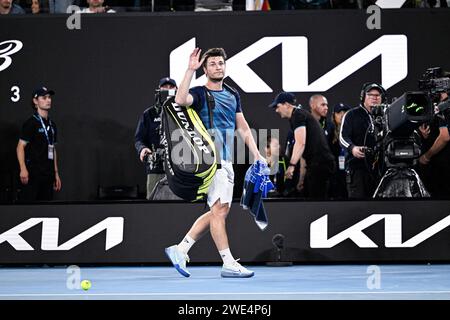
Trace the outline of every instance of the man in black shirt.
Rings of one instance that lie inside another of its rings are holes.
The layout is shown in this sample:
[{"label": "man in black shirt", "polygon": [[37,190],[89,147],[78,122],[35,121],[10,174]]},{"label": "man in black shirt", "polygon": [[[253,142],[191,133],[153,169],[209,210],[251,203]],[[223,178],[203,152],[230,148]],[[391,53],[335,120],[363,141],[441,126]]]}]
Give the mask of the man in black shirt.
[{"label": "man in black shirt", "polygon": [[429,137],[425,140],[423,153],[419,159],[420,164],[431,168],[421,167],[422,171],[428,173],[424,182],[434,198],[445,199],[450,198],[450,172],[449,168],[450,156],[450,102],[448,92],[442,92],[440,95],[440,102],[438,106],[438,112],[433,119],[432,124],[433,129]]},{"label": "man in black shirt", "polygon": [[17,156],[20,167],[20,179],[23,186],[20,198],[23,201],[48,201],[53,199],[53,191],[59,191],[61,188],[61,182],[58,171],[57,159],[57,155],[55,146],[57,142],[57,129],[55,124],[49,117],[49,111],[51,108],[52,96],[55,92],[44,87],[40,87],[33,92],[32,101],[32,105],[35,112],[24,124],[20,135],[20,139],[17,146]]},{"label": "man in black shirt", "polygon": [[377,179],[373,167],[374,161],[366,151],[375,146],[375,138],[370,129],[373,125],[373,121],[371,111],[374,106],[379,105],[385,101],[385,89],[380,85],[376,83],[365,83],[362,88],[360,95],[360,105],[348,111],[343,118],[340,133],[340,145],[348,151],[346,158],[347,182],[347,189],[349,198],[368,198],[372,197],[375,190]]},{"label": "man in black shirt", "polygon": [[283,118],[289,119],[295,138],[295,142],[289,165],[286,171],[286,176],[288,179],[292,178],[296,166],[302,156],[305,160],[307,169],[305,180],[307,196],[313,198],[326,198],[328,191],[330,179],[335,171],[335,165],[334,158],[330,150],[324,133],[318,121],[307,111],[302,109],[296,108],[296,101],[295,97],[292,93],[280,92],[269,107],[274,109]]},{"label": "man in black shirt", "polygon": [[318,94],[314,94],[316,95],[311,96],[309,100],[309,105],[313,116],[319,123],[324,131],[326,137],[331,149],[332,142],[334,138],[334,134],[335,128],[332,120],[328,118],[328,101],[325,96]]}]

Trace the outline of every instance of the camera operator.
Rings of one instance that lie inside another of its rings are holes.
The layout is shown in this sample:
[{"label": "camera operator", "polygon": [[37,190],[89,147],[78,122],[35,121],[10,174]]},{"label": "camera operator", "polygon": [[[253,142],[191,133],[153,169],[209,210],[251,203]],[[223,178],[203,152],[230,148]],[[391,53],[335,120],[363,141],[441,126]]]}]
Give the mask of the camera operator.
[{"label": "camera operator", "polygon": [[372,167],[373,161],[370,151],[375,147],[375,138],[371,131],[373,121],[371,112],[373,107],[379,105],[385,101],[386,92],[382,86],[376,83],[365,83],[362,88],[360,95],[360,100],[361,104],[357,107],[350,110],[345,114],[343,118],[339,137],[341,146],[348,151],[346,158],[346,177],[347,189],[349,198],[367,198],[372,197],[376,187],[376,180],[375,173]]},{"label": "camera operator", "polygon": [[450,136],[449,131],[450,125],[449,106],[448,91],[444,92],[441,92],[436,114],[431,125],[431,133],[429,137],[426,137],[426,135],[422,134],[431,147],[423,153],[419,160],[420,164],[429,166],[429,176],[427,180],[429,180],[428,187],[433,197],[446,198],[450,196],[450,172],[449,168],[450,156]]},{"label": "camera operator", "polygon": [[155,104],[145,110],[139,119],[135,134],[135,147],[141,161],[145,163],[147,178],[147,191],[146,198],[150,199],[151,192],[159,180],[165,176],[164,171],[162,153],[164,149],[161,143],[160,126],[161,128],[161,117],[162,105],[170,90],[176,90],[177,86],[176,81],[168,77],[160,79],[158,88],[156,91]]}]

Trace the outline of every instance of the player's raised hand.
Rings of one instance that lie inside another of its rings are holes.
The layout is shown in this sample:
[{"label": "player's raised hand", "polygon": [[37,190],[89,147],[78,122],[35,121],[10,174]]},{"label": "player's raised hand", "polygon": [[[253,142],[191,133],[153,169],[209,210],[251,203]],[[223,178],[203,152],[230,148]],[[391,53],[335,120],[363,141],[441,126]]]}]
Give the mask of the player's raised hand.
[{"label": "player's raised hand", "polygon": [[194,71],[198,69],[202,64],[204,60],[204,58],[200,59],[201,55],[201,49],[199,48],[195,48],[193,52],[191,53],[189,61],[189,69]]}]

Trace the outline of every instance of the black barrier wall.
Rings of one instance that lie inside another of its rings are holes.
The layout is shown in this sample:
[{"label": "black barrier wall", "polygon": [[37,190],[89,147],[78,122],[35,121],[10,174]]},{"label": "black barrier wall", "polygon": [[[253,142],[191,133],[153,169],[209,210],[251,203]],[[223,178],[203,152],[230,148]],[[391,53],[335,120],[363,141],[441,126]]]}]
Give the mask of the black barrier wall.
[{"label": "black barrier wall", "polygon": [[[348,262],[450,262],[450,201],[420,201],[328,202],[294,202],[266,201],[266,207],[269,217],[269,226],[261,232],[250,214],[240,208],[238,203],[233,204],[226,224],[233,254],[244,262],[256,262],[276,261],[278,255],[271,239],[278,233],[285,236],[285,247],[280,255],[282,260],[303,263]],[[0,264],[24,263],[31,264],[53,263],[62,264],[101,263],[105,264],[124,263],[168,263],[163,249],[180,241],[190,226],[204,210],[203,204],[169,203],[113,203],[105,204],[0,205],[1,214],[0,227]],[[220,258],[208,233],[204,238],[197,242],[189,253],[192,262],[219,262]]]},{"label": "black barrier wall", "polygon": [[[32,90],[42,83],[56,91],[51,115],[59,127],[59,143],[58,150],[63,188],[56,198],[60,200],[86,200],[95,198],[98,185],[140,185],[142,192],[145,185],[144,172],[133,146],[134,133],[138,118],[144,109],[152,103],[158,79],[170,73],[178,82],[186,67],[189,53],[192,47],[225,47],[229,56],[227,82],[236,87],[242,96],[243,109],[251,128],[280,128],[282,139],[286,134],[288,124],[266,108],[279,90],[294,91],[303,106],[313,92],[323,92],[328,98],[331,106],[342,101],[353,105],[357,104],[361,84],[367,81],[383,82],[391,98],[401,95],[405,90],[417,90],[417,81],[428,66],[440,66],[449,70],[449,46],[445,36],[450,33],[449,10],[403,10],[382,10],[381,29],[369,30],[365,24],[369,16],[363,11],[343,10],[275,12],[196,13],[82,15],[79,29],[67,29],[67,15],[1,17],[0,22],[0,36],[1,50],[11,45],[12,40],[20,41],[24,48],[14,54],[2,53],[0,61],[0,172],[2,191],[17,182],[18,170],[15,151],[21,125],[31,113],[30,98]],[[242,169],[237,168],[237,179],[242,179]],[[238,183],[235,191],[238,196],[242,185]]]}]

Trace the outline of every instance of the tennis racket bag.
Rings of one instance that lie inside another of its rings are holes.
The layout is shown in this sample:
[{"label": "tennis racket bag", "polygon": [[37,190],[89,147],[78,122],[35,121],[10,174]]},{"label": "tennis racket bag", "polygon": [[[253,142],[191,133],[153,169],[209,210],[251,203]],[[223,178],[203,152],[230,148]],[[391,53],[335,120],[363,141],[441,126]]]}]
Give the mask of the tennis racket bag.
[{"label": "tennis racket bag", "polygon": [[176,104],[174,97],[170,97],[163,103],[162,118],[162,142],[165,148],[164,167],[170,189],[179,197],[188,201],[198,201],[206,198],[211,183],[218,166],[217,163],[217,156],[214,143],[210,135],[207,131],[197,112],[191,107],[180,106]]}]

